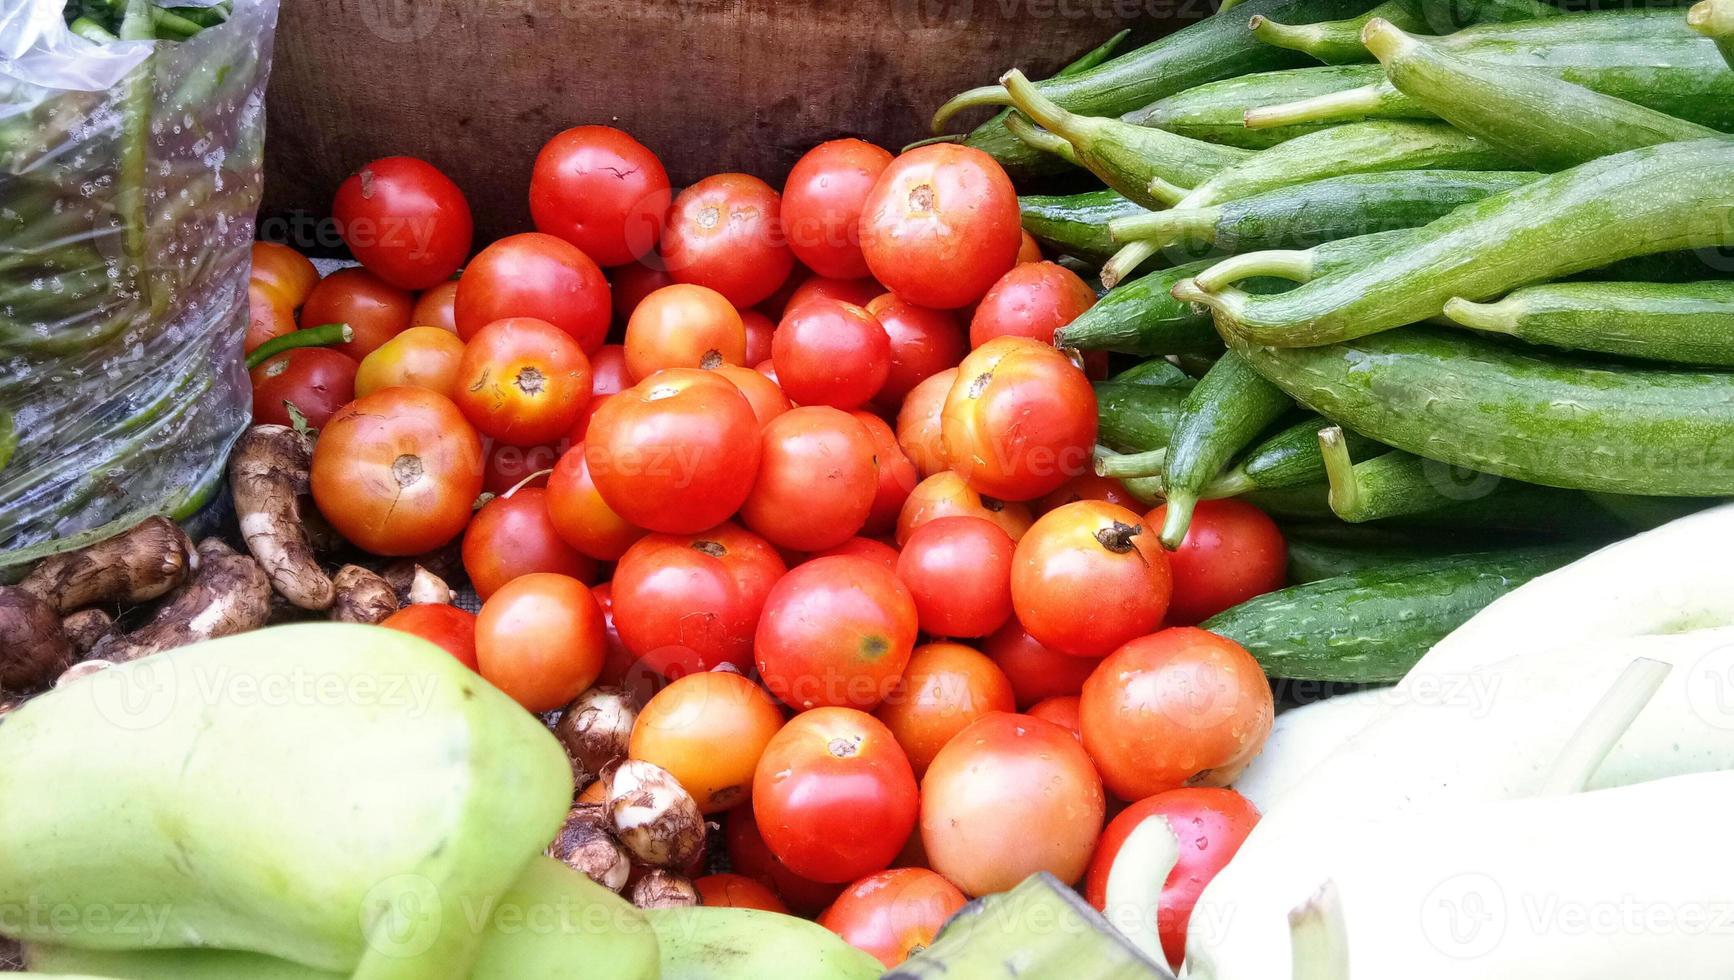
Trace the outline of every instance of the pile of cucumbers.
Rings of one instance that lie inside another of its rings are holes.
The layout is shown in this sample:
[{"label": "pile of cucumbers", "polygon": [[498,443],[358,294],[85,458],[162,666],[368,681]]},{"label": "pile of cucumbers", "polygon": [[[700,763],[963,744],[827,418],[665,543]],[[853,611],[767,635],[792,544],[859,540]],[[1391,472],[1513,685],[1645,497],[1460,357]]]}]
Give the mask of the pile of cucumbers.
[{"label": "pile of cucumbers", "polygon": [[1502,593],[1607,541],[1734,494],[1734,60],[1734,1],[1589,10],[1529,0],[1244,0],[1191,27],[1085,70],[1034,83],[1016,71],[945,106],[936,122],[969,105],[1011,106],[965,139],[1023,177],[1082,167],[1105,186],[1078,194],[1023,197],[1026,229],[1102,282],[1101,302],[1055,335],[1060,346],[1149,359],[1099,385],[1099,470],[1165,510],[1163,542],[1179,546],[1199,500],[1242,497],[1272,513],[1289,531],[1295,586],[1227,611],[1204,625],[1245,642],[1274,678],[1375,683],[1398,679],[1428,646]]}]

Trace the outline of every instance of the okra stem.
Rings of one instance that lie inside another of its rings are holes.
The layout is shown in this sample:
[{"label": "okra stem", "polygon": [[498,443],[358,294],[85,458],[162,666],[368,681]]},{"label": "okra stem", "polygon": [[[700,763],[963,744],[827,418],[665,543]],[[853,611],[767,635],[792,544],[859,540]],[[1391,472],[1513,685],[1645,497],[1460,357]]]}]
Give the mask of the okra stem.
[{"label": "okra stem", "polygon": [[1164,448],[1137,453],[1121,454],[1099,446],[1094,456],[1094,471],[1100,476],[1119,479],[1159,476],[1163,471],[1168,451]]},{"label": "okra stem", "polygon": [[935,113],[931,125],[932,132],[936,135],[944,134],[951,119],[958,113],[973,108],[988,106],[1003,106],[1013,104],[1007,91],[1003,85],[990,85],[967,90],[944,103]]},{"label": "okra stem", "polygon": [[1170,241],[1186,238],[1211,242],[1215,240],[1216,225],[1221,216],[1221,208],[1217,206],[1154,212],[1113,220],[1108,225],[1109,234],[1117,243],[1148,239]]},{"label": "okra stem", "polygon": [[1075,166],[1081,166],[1076,156],[1074,147],[1069,141],[1048,131],[1038,128],[1019,112],[1013,112],[1006,117],[1005,124],[1009,132],[1022,142],[1034,148],[1056,156]]},{"label": "okra stem", "polygon": [[1248,109],[1242,118],[1247,129],[1260,129],[1320,122],[1340,122],[1375,114],[1397,92],[1387,81],[1375,84],[1286,103]]},{"label": "okra stem", "polygon": [[279,354],[289,350],[308,347],[322,347],[351,342],[354,336],[351,327],[345,322],[336,322],[294,331],[273,338],[260,345],[246,357],[246,366],[249,371]]}]

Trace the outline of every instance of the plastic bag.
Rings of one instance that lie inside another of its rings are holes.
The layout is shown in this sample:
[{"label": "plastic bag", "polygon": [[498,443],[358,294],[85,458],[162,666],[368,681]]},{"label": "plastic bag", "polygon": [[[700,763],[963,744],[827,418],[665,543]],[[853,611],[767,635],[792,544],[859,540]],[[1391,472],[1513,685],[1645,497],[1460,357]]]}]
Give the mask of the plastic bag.
[{"label": "plastic bag", "polygon": [[[0,575],[44,554],[99,539],[151,514],[188,515],[210,498],[221,481],[228,450],[247,424],[251,396],[241,357],[253,225],[261,189],[265,88],[278,0],[235,0],[227,17],[185,40],[92,42],[68,30],[61,0],[0,0]],[[147,5],[118,0],[134,28]]]}]

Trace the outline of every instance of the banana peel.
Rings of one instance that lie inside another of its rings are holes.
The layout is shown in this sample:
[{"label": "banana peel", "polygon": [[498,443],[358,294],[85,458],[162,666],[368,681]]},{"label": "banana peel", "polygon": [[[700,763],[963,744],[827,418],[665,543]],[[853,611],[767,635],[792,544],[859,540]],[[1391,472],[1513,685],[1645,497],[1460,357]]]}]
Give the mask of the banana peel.
[{"label": "banana peel", "polygon": [[645,910],[645,914],[655,931],[661,955],[661,978],[672,980],[877,980],[884,969],[876,958],[845,943],[839,936],[814,922],[774,912],[751,909],[702,906]]}]

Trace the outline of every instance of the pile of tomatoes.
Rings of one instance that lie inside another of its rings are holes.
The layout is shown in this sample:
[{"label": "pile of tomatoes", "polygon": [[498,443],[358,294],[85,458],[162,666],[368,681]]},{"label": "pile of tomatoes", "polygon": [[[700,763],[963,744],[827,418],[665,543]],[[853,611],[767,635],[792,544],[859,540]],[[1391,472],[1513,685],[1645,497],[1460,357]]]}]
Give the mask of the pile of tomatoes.
[{"label": "pile of tomatoes", "polygon": [[892,964],[920,946],[961,903],[1047,870],[1101,902],[1106,870],[1131,826],[1149,813],[1166,813],[1184,845],[1160,912],[1169,953],[1177,957],[1192,898],[1247,834],[1257,814],[1226,786],[1260,749],[1273,717],[1270,687],[1245,649],[1188,624],[1283,583],[1284,540],[1265,514],[1232,500],[1202,504],[1185,545],[1168,554],[1126,488],[1091,472],[1097,413],[1088,364],[1052,346],[1053,333],[1095,302],[1094,290],[1021,232],[1015,188],[989,156],[957,145],[928,145],[897,156],[855,139],[824,143],[799,160],[781,193],[753,176],[722,173],[674,194],[658,157],[623,132],[593,125],[557,134],[537,158],[528,191],[536,228],[471,251],[471,217],[461,191],[432,165],[405,157],[373,162],[340,188],[332,211],[360,266],[319,279],[293,250],[261,244],[255,254],[250,348],[299,326],[347,322],[354,339],[338,347],[291,350],[254,369],[256,420],[318,428],[311,489],[321,515],[350,542],[377,555],[418,555],[457,540],[481,611],[411,606],[387,624],[432,638],[533,712],[556,711],[597,683],[626,687],[642,705],[631,753],[666,768],[725,829],[734,874],[700,879],[705,901],[803,911]]}]

